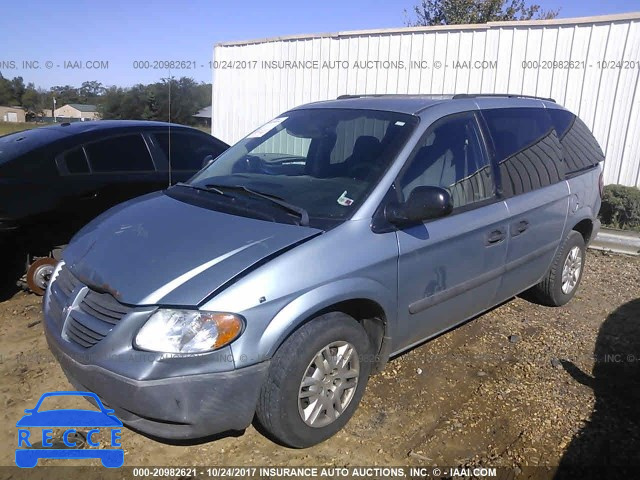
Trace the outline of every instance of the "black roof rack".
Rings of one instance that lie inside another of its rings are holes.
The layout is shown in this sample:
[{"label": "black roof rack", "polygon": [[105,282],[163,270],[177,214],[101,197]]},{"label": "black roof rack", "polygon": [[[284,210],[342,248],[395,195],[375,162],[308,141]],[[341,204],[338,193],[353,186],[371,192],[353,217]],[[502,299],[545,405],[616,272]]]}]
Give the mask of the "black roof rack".
[{"label": "black roof rack", "polygon": [[488,97],[496,97],[519,98],[525,98],[543,100],[555,103],[557,102],[552,98],[536,96],[519,94],[503,94],[497,93],[475,94],[467,93],[465,94],[457,94],[453,95],[453,99],[473,98]]}]

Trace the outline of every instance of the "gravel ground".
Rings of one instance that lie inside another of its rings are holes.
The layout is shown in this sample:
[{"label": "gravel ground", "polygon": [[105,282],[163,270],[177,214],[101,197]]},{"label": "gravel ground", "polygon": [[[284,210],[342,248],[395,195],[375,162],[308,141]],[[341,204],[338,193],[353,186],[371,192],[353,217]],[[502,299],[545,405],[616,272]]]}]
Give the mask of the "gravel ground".
[{"label": "gravel ground", "polygon": [[[332,439],[308,450],[294,450],[275,445],[250,426],[245,432],[203,443],[187,445],[165,445],[124,428],[122,436],[126,465],[350,465],[499,466],[515,467],[519,478],[549,478],[555,469],[532,469],[526,467],[569,465],[640,465],[640,259],[590,251],[581,287],[575,299],[563,308],[540,307],[518,298],[391,361],[384,372],[371,378],[362,403],[347,427]],[[71,388],[46,346],[42,331],[40,298],[18,292],[0,304],[0,400],[6,426],[0,432],[3,446],[16,445],[16,422],[45,391]],[[0,451],[0,465],[13,465],[13,447]]]}]

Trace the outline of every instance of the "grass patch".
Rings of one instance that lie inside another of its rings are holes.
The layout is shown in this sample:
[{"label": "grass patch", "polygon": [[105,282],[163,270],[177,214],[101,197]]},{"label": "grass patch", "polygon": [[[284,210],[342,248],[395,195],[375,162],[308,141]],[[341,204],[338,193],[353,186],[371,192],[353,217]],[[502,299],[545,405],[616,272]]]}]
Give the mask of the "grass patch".
[{"label": "grass patch", "polygon": [[36,123],[28,122],[30,123],[12,122],[0,122],[0,136],[25,130],[29,129],[36,128],[47,125],[49,125],[44,123]]}]

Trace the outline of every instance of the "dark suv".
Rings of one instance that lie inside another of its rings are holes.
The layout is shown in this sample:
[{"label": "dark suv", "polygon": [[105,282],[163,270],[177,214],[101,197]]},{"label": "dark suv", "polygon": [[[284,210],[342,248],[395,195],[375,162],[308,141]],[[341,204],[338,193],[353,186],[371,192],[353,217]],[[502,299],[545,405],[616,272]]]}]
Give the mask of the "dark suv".
[{"label": "dark suv", "polygon": [[3,250],[13,252],[17,246],[22,253],[26,253],[26,278],[21,279],[32,291],[41,294],[59,255],[60,247],[68,242],[73,233],[97,215],[118,203],[190,178],[208,162],[227,149],[227,144],[199,130],[179,125],[160,122],[134,121],[97,121],[91,122],[66,123],[7,135],[0,138],[0,239],[10,245]]}]

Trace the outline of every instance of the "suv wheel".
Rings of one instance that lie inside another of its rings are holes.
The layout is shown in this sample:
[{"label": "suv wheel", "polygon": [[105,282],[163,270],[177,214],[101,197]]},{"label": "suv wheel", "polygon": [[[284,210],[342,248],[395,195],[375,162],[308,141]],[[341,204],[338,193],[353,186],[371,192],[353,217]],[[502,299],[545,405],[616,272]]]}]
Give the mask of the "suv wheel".
[{"label": "suv wheel", "polygon": [[546,277],[537,285],[530,290],[534,301],[549,306],[562,306],[571,300],[578,288],[583,274],[585,258],[585,243],[581,234],[575,231],[571,231],[560,248]]},{"label": "suv wheel", "polygon": [[364,392],[371,369],[371,344],[365,331],[355,319],[343,313],[333,312],[315,318],[293,333],[282,345],[272,359],[268,377],[262,388],[256,412],[259,423],[276,440],[291,447],[304,448],[321,442],[338,432],[348,421],[353,414]]}]

